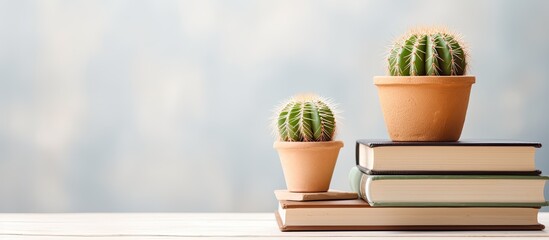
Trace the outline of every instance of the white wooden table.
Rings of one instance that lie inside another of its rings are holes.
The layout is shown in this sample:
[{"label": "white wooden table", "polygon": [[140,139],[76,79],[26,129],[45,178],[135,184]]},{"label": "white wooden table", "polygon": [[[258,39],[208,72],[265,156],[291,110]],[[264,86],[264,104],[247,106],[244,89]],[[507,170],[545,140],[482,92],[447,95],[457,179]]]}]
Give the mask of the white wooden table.
[{"label": "white wooden table", "polygon": [[[271,239],[350,239],[355,236],[364,239],[378,239],[386,237],[392,239],[400,239],[451,238],[467,237],[471,239],[478,239],[483,237],[517,239],[549,239],[549,231],[464,231],[430,232],[420,231],[412,232],[390,231],[324,232],[279,232],[273,213],[72,213],[70,214],[0,214],[0,239],[95,239],[191,239],[204,237],[209,240],[220,239],[266,238]],[[540,213],[539,218],[541,223],[549,227],[549,213]]]}]

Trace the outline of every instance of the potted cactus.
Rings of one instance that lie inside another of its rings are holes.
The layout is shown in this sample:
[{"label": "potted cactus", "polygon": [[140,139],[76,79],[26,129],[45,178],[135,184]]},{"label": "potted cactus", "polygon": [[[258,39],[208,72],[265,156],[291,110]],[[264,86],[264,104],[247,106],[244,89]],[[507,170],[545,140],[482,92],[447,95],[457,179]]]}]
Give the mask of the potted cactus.
[{"label": "potted cactus", "polygon": [[342,141],[333,141],[336,130],[336,119],[334,107],[330,101],[313,94],[307,94],[293,97],[284,103],[275,111],[274,124],[274,131],[278,137],[273,146],[278,152],[288,190],[292,192],[324,192],[328,190],[340,148],[344,147]]},{"label": "potted cactus", "polygon": [[374,76],[374,83],[378,89],[379,97],[385,121],[390,137],[394,141],[455,141],[459,140],[465,119],[471,87],[475,80],[475,76],[466,76],[467,64],[467,51],[459,36],[441,28],[424,28],[412,30],[397,40],[393,45],[388,56],[388,71],[391,76]]}]

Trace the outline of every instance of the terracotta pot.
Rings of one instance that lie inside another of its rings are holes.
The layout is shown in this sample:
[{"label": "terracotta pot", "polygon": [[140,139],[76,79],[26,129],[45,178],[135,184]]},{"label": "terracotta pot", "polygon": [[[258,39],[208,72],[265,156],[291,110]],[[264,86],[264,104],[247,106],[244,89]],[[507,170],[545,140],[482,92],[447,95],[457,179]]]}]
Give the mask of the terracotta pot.
[{"label": "terracotta pot", "polygon": [[374,84],[377,86],[381,105],[385,121],[391,140],[396,141],[457,141],[460,137],[465,119],[471,87],[475,80],[475,76],[379,76],[374,78]]},{"label": "terracotta pot", "polygon": [[343,146],[343,142],[339,141],[319,142],[284,142],[278,141],[274,143],[274,148],[277,149],[281,162],[286,183],[288,190],[292,192],[326,192],[329,188],[339,151]]}]

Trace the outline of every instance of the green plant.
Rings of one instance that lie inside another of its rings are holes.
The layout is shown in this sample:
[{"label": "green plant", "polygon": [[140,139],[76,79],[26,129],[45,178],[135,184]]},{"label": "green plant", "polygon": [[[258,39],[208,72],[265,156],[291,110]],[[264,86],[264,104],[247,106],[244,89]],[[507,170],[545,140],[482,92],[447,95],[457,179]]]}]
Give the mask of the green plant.
[{"label": "green plant", "polygon": [[330,100],[318,96],[313,94],[307,94],[303,95],[298,95],[293,97],[280,106],[276,112],[274,124],[278,137],[280,141],[301,142],[326,141],[331,141],[335,135],[336,127],[336,118],[333,105]]},{"label": "green plant", "polygon": [[390,50],[388,58],[390,75],[395,76],[410,76],[441,75],[445,76],[452,75],[465,75],[467,64],[467,52],[463,43],[458,35],[449,32],[442,28],[418,28],[410,31],[395,42]]}]

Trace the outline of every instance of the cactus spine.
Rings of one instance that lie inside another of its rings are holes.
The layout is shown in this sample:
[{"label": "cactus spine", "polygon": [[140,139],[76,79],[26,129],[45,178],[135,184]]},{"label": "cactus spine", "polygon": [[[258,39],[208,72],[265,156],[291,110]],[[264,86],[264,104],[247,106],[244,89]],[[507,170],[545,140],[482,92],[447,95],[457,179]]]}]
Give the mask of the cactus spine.
[{"label": "cactus spine", "polygon": [[336,126],[336,120],[331,102],[316,95],[299,95],[292,98],[282,105],[276,114],[275,123],[278,134],[279,140],[283,141],[298,142],[327,141],[331,141],[335,134]]},{"label": "cactus spine", "polygon": [[441,28],[432,28],[428,29],[414,29],[394,43],[389,53],[388,59],[390,76],[426,76],[441,75],[445,76],[452,75],[465,75],[467,64],[467,53],[464,45],[460,39],[460,37]]}]

